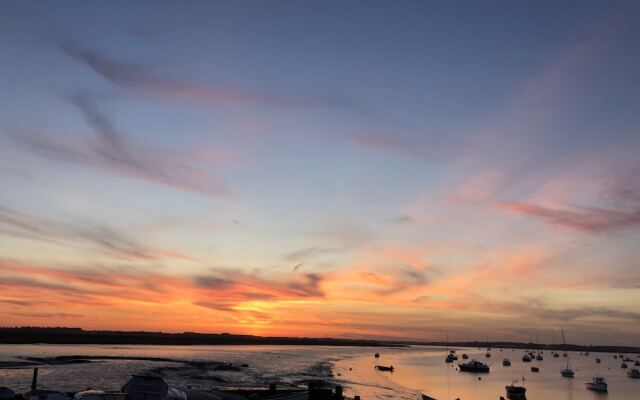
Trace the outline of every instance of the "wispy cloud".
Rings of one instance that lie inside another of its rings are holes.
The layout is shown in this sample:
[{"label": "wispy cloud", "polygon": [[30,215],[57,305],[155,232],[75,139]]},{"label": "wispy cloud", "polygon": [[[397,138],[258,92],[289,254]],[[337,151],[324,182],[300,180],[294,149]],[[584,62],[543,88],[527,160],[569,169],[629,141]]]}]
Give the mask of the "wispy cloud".
[{"label": "wispy cloud", "polygon": [[518,213],[538,217],[553,225],[566,227],[582,231],[595,233],[606,232],[610,232],[627,228],[640,227],[640,209],[629,211],[624,211],[601,208],[587,207],[564,209],[550,208],[528,203],[520,202],[502,202],[501,207],[507,210]]},{"label": "wispy cloud", "polygon": [[184,99],[206,102],[247,105],[254,104],[263,104],[282,107],[298,108],[302,107],[311,108],[323,108],[336,111],[344,111],[362,117],[373,117],[374,113],[365,106],[359,103],[337,95],[315,93],[290,95],[272,94],[209,86],[165,77],[148,67],[116,60],[68,40],[58,40],[57,44],[63,52],[90,68],[100,76],[113,84],[123,88],[142,91],[152,94],[160,94],[171,98]]},{"label": "wispy cloud", "polygon": [[62,221],[45,218],[0,206],[0,234],[17,237],[53,242],[71,246],[86,245],[120,258],[143,259],[159,259],[164,257],[196,261],[197,259],[174,250],[156,249],[143,245],[122,232],[106,225],[93,221],[77,219],[73,219]]},{"label": "wispy cloud", "polygon": [[298,263],[297,268],[301,266],[303,262],[312,259],[341,252],[345,249],[326,247],[309,247],[291,252],[285,255],[284,259],[289,262],[294,262]]},{"label": "wispy cloud", "polygon": [[41,157],[60,162],[71,163],[93,168],[134,179],[142,180],[179,189],[214,196],[225,196],[229,193],[227,186],[211,172],[189,165],[173,155],[150,148],[137,145],[127,140],[126,136],[115,127],[113,122],[104,114],[100,112],[93,99],[88,96],[78,95],[69,98],[69,102],[79,110],[95,133],[94,137],[86,143],[62,142],[25,132],[14,134],[13,138],[27,150]]}]

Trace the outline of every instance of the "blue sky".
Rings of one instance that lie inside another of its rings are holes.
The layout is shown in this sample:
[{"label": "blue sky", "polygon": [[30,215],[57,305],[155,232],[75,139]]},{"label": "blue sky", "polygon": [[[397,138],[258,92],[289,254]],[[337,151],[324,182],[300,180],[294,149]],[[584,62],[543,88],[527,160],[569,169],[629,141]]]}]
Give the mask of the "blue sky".
[{"label": "blue sky", "polygon": [[[523,340],[534,334],[549,338],[562,326],[578,341],[637,344],[640,275],[636,248],[640,223],[639,44],[638,6],[632,2],[225,2],[23,2],[0,4],[0,279],[0,313],[9,324],[70,325],[94,328],[230,331],[249,333],[388,337],[393,327],[395,337],[475,339],[464,334],[471,329],[499,339]],[[67,294],[74,291],[87,301],[76,305]],[[168,313],[179,314],[169,322],[161,318]],[[306,316],[298,321],[287,317],[293,313]]]}]

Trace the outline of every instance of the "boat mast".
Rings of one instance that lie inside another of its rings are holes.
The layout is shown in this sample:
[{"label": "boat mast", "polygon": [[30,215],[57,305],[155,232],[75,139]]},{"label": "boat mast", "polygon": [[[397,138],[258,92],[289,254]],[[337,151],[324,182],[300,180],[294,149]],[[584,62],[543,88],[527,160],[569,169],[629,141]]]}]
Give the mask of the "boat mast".
[{"label": "boat mast", "polygon": [[563,329],[561,329],[563,341],[563,345],[564,351],[567,356],[567,369],[571,370],[570,360],[569,355],[566,349],[566,345],[564,333]]}]

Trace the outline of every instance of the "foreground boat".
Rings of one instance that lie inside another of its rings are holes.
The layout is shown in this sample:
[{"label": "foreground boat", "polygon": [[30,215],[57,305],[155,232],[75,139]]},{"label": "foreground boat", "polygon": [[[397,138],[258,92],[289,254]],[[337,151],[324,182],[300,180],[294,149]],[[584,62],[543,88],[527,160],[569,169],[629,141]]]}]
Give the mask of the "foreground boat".
[{"label": "foreground boat", "polygon": [[507,397],[508,398],[514,400],[522,400],[526,399],[526,388],[523,386],[518,386],[514,385],[519,381],[513,381],[511,385],[507,386],[505,386]]},{"label": "foreground boat", "polygon": [[[320,381],[309,381],[307,388],[278,389],[275,383],[271,384],[268,389],[244,389],[224,390],[210,389],[205,392],[186,390],[169,387],[162,378],[154,375],[134,375],[122,388],[120,392],[111,392],[92,389],[78,392],[69,392],[37,389],[37,369],[35,367],[31,390],[21,395],[17,393],[10,397],[5,397],[14,392],[9,389],[0,388],[0,400],[7,400],[143,400],[277,400],[345,400],[341,386],[332,387],[328,383]],[[355,396],[352,400],[360,400],[359,396]]]},{"label": "foreground boat", "polygon": [[15,392],[11,389],[7,387],[0,387],[0,400],[6,400],[11,399],[15,396]]},{"label": "foreground boat", "polygon": [[594,377],[592,381],[590,382],[586,382],[585,384],[587,389],[594,390],[594,391],[607,392],[608,388],[608,385],[603,377]]},{"label": "foreground boat", "polygon": [[463,372],[469,372],[486,373],[490,372],[490,369],[488,365],[483,363],[476,360],[469,361],[471,362],[460,364],[458,366],[460,371]]}]

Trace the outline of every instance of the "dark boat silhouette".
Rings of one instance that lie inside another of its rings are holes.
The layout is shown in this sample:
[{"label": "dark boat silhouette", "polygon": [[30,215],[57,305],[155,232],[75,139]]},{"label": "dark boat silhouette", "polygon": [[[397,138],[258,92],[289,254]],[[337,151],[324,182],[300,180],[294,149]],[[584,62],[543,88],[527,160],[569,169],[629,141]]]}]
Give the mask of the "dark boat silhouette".
[{"label": "dark boat silhouette", "polygon": [[461,364],[458,365],[460,371],[463,372],[469,372],[486,373],[490,372],[490,369],[488,365],[483,363],[476,360],[471,360],[470,362]]}]

